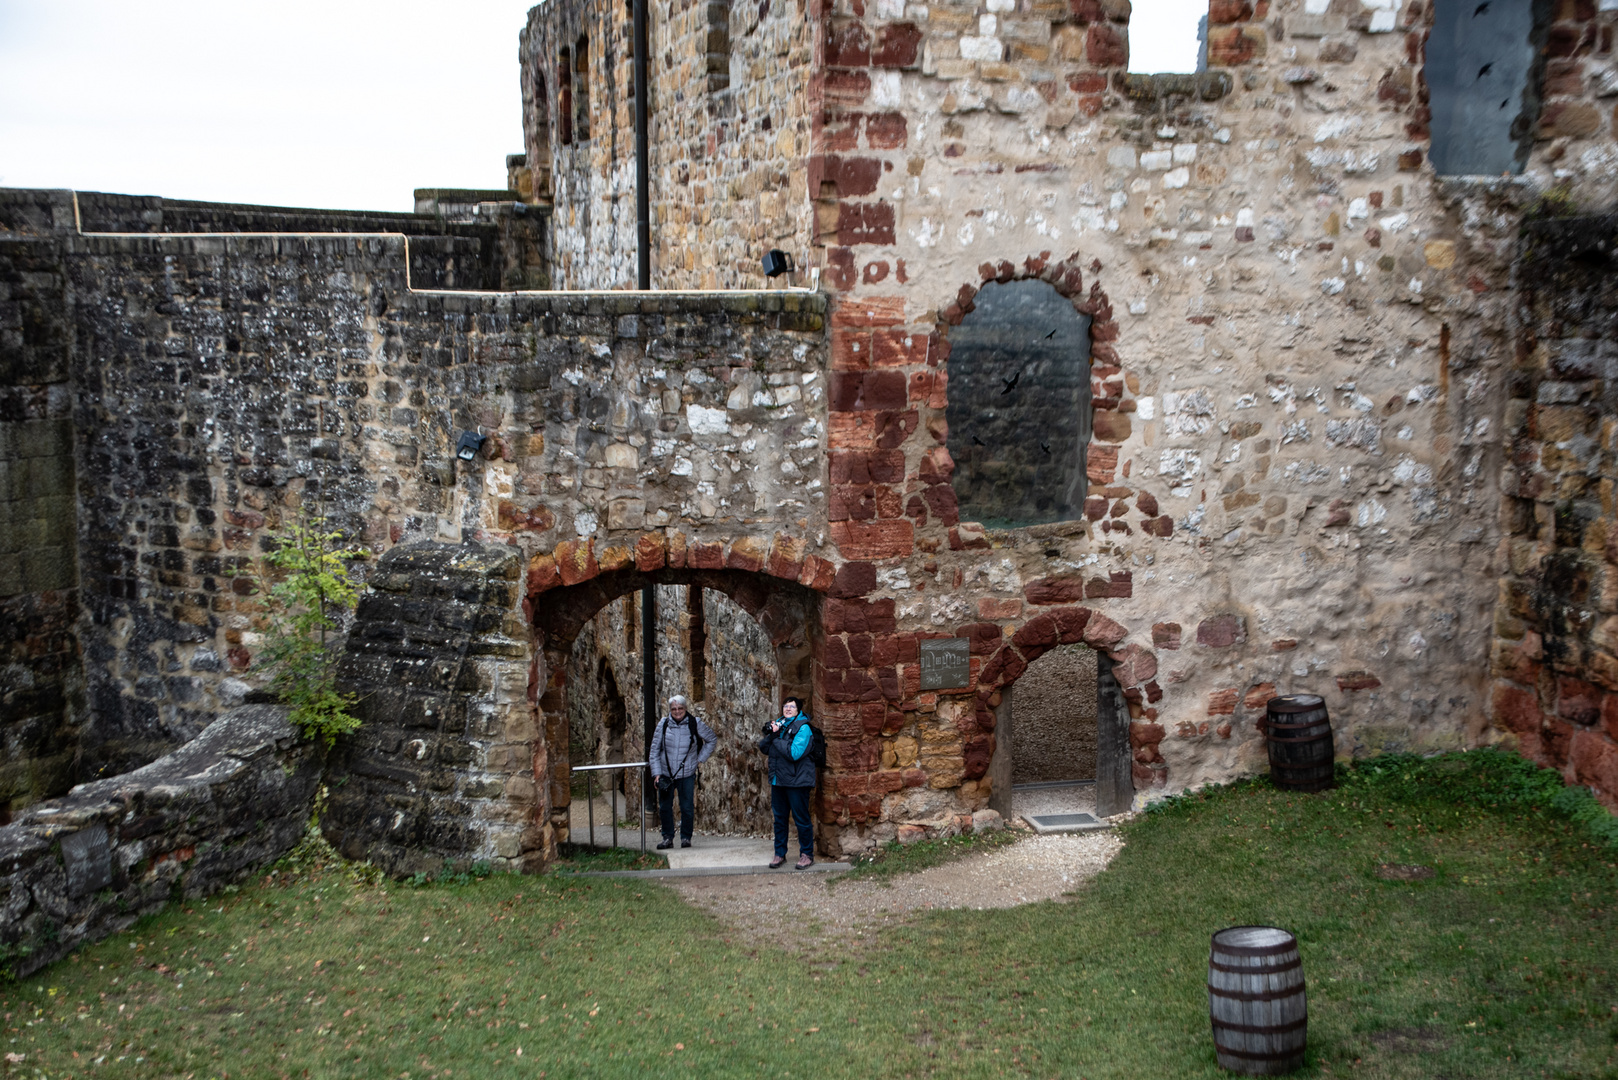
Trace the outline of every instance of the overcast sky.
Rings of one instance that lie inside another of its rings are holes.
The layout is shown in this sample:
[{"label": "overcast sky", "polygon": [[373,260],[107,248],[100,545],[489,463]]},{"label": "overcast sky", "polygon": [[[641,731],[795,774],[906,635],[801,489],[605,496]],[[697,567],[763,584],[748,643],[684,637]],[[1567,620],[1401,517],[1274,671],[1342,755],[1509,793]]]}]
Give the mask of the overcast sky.
[{"label": "overcast sky", "polygon": [[[504,156],[522,150],[517,46],[531,0],[389,0],[282,0],[252,4],[230,0],[0,0],[0,186],[70,188],[218,201],[358,209],[410,210],[416,186],[505,188]],[[1194,71],[1197,19],[1207,11],[1207,0],[1135,0],[1130,68],[1139,71]]]},{"label": "overcast sky", "polygon": [[523,151],[517,42],[532,0],[389,0],[281,0],[253,4],[230,0],[0,0],[0,186],[70,188],[220,201],[358,209],[410,210],[416,186],[505,188],[505,154]]}]

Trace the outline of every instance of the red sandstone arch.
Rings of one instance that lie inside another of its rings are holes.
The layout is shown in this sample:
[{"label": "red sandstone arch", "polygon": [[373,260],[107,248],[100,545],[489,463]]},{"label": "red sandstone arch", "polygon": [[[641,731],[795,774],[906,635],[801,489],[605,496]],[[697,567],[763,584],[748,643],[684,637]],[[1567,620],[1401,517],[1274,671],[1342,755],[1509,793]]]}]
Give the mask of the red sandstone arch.
[{"label": "red sandstone arch", "polygon": [[598,557],[592,541],[564,542],[553,553],[530,560],[524,610],[535,628],[538,646],[530,676],[529,697],[542,716],[548,775],[535,778],[548,784],[552,826],[565,829],[570,805],[566,686],[567,661],[579,629],[612,601],[653,584],[696,586],[724,593],[759,623],[774,645],[783,694],[815,698],[814,660],[821,646],[819,594],[813,586],[833,589],[838,578],[829,561],[802,554],[803,543],[778,534],[770,543],[754,537],[688,543],[683,534],[643,533],[631,557],[629,547],[607,547]]}]

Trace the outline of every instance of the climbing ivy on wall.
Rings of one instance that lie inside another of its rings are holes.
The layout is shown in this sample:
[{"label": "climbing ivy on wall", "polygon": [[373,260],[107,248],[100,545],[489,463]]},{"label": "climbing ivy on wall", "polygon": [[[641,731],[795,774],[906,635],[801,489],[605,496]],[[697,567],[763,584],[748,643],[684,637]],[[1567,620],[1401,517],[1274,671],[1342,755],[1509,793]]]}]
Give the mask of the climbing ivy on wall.
[{"label": "climbing ivy on wall", "polygon": [[351,711],[357,699],[336,689],[336,640],[342,618],[353,610],[358,595],[347,564],[368,554],[364,548],[344,546],[342,532],[328,530],[324,517],[300,515],[272,534],[275,547],[265,555],[259,569],[261,588],[268,596],[266,636],[267,644],[261,655],[264,670],[271,674],[270,688],[290,710],[290,719],[310,740],[319,739],[329,748],[337,736],[357,729],[361,722]]}]

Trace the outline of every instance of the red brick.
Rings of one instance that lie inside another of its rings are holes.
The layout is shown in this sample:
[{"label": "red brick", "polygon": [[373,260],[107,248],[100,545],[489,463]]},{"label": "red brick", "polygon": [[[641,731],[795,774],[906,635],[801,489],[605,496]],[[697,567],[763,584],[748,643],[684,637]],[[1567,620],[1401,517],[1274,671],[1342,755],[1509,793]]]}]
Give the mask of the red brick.
[{"label": "red brick", "polygon": [[871,194],[876,191],[883,173],[883,162],[874,158],[827,154],[811,158],[809,166],[810,190],[825,195],[826,190],[822,185],[829,183],[835,186],[835,197],[840,199]]},{"label": "red brick", "polygon": [[1173,518],[1167,514],[1146,520],[1141,523],[1142,533],[1168,539],[1173,533]]},{"label": "red brick", "polygon": [[547,555],[536,555],[530,560],[527,577],[527,595],[532,596],[562,584],[561,576],[554,557]]},{"label": "red brick", "polygon": [[864,372],[833,372],[830,378],[830,408],[834,411],[898,410],[904,408],[908,400],[906,377],[902,372],[889,370]]},{"label": "red brick", "polygon": [[873,590],[876,585],[876,575],[874,565],[868,562],[847,562],[837,570],[835,580],[830,590],[830,595],[839,598],[850,598],[862,596]]},{"label": "red brick", "polygon": [[872,203],[840,203],[837,224],[837,242],[846,246],[863,245],[891,245],[895,243],[895,212],[892,204],[880,201]]},{"label": "red brick", "polygon": [[1003,645],[1003,633],[1001,627],[994,623],[972,623],[960,626],[956,631],[956,637],[964,637],[970,640],[970,654],[985,656],[991,655]]},{"label": "red brick", "polygon": [[842,669],[855,666],[849,652],[845,639],[841,636],[833,635],[825,638],[818,658],[823,667],[827,669]]},{"label": "red brick", "polygon": [[1086,35],[1085,54],[1086,60],[1094,67],[1121,67],[1126,65],[1128,56],[1126,44],[1121,34],[1111,26],[1104,23],[1094,23],[1089,28]]},{"label": "red brick", "polygon": [[1027,663],[1017,650],[1008,645],[998,650],[983,667],[979,674],[979,686],[993,687],[1002,686],[1015,681],[1027,669]]},{"label": "red brick", "polygon": [[1069,0],[1070,9],[1075,20],[1081,23],[1096,23],[1103,22],[1105,17],[1101,7],[1101,0]]},{"label": "red brick", "polygon": [[847,21],[829,27],[826,35],[825,64],[829,67],[840,67],[855,68],[867,66],[870,62],[870,39],[868,30],[862,22]]},{"label": "red brick", "polygon": [[834,330],[849,327],[878,327],[902,325],[905,321],[905,302],[902,296],[863,296],[858,298],[839,300],[831,321]]},{"label": "red brick", "polygon": [[1112,445],[1100,445],[1092,442],[1086,449],[1086,470],[1088,478],[1093,482],[1101,484],[1111,484],[1114,478],[1118,462],[1119,447]]},{"label": "red brick", "polygon": [[1245,617],[1237,615],[1225,614],[1212,617],[1199,623],[1196,638],[1198,644],[1209,648],[1224,648],[1245,643],[1247,636]]},{"label": "red brick", "polygon": [[827,248],[825,278],[834,290],[845,292],[853,289],[858,282],[855,253],[850,248],[833,246]]},{"label": "red brick", "polygon": [[1163,649],[1176,650],[1181,647],[1181,626],[1177,623],[1155,623],[1152,629],[1154,646]]},{"label": "red brick", "polygon": [[1380,680],[1373,674],[1367,671],[1350,671],[1337,676],[1336,681],[1340,690],[1345,692],[1377,688],[1381,686]]},{"label": "red brick", "polygon": [[1276,686],[1270,682],[1261,682],[1251,687],[1243,698],[1243,703],[1246,708],[1253,709],[1260,709],[1265,707],[1270,700],[1277,696]]},{"label": "red brick", "polygon": [[1132,722],[1129,726],[1129,739],[1132,749],[1138,750],[1150,748],[1154,748],[1163,741],[1166,736],[1166,731],[1163,726],[1155,723]]},{"label": "red brick", "polygon": [[1084,599],[1084,586],[1081,578],[1066,576],[1039,578],[1024,585],[1024,596],[1029,603],[1039,605],[1065,604]]},{"label": "red brick", "polygon": [[588,541],[564,541],[558,544],[554,550],[554,556],[563,584],[572,585],[593,578],[599,573],[599,568],[593,549],[593,539]]},{"label": "red brick", "polygon": [[1129,413],[1115,411],[1097,410],[1093,419],[1093,438],[1098,441],[1112,443],[1120,443],[1128,439],[1131,433],[1131,421]]},{"label": "red brick", "polygon": [[1111,655],[1114,662],[1114,674],[1121,686],[1128,687],[1146,683],[1155,678],[1158,668],[1157,658],[1154,653],[1138,644],[1131,643],[1119,652]]},{"label": "red brick", "polygon": [[804,540],[776,533],[768,555],[765,571],[772,576],[795,581],[799,578],[803,568]]},{"label": "red brick", "polygon": [[893,558],[909,555],[914,549],[914,528],[909,520],[898,518],[867,523],[848,521],[831,523],[831,536],[844,558],[860,560]]},{"label": "red brick", "polygon": [[1149,703],[1154,703],[1158,701],[1163,697],[1163,693],[1158,683],[1154,680],[1147,683],[1144,687],[1146,694],[1146,698]]},{"label": "red brick", "polygon": [[981,526],[974,523],[967,523],[949,529],[949,546],[951,550],[989,549],[991,544]]},{"label": "red brick", "polygon": [[870,63],[875,67],[898,68],[910,68],[916,66],[919,58],[919,48],[922,38],[922,32],[913,22],[889,23],[879,31],[876,45],[870,52]]},{"label": "red brick", "polygon": [[974,736],[966,742],[963,752],[964,769],[963,778],[969,780],[977,780],[987,773],[995,745],[995,739],[993,735],[985,733]]},{"label": "red brick", "polygon": [[1136,499],[1136,505],[1140,512],[1147,517],[1155,517],[1158,513],[1158,504],[1155,496],[1148,492],[1140,492]]},{"label": "red brick", "polygon": [[929,346],[929,336],[924,333],[900,330],[884,330],[873,333],[870,361],[873,366],[882,367],[914,366],[926,363]]},{"label": "red brick", "polygon": [[724,544],[717,542],[695,542],[688,547],[687,566],[698,569],[722,569],[724,565]]},{"label": "red brick", "polygon": [[873,636],[868,633],[851,633],[846,636],[845,641],[847,649],[851,662],[849,666],[860,667],[872,667]]},{"label": "red brick", "polygon": [[954,489],[945,483],[926,487],[923,492],[923,498],[935,517],[944,525],[956,525],[959,521],[958,502]]},{"label": "red brick", "polygon": [[1066,645],[1083,641],[1088,622],[1093,613],[1088,609],[1081,607],[1056,608],[1049,613],[1055,622],[1060,641]]},{"label": "red brick", "polygon": [[805,557],[803,569],[798,578],[799,583],[817,592],[826,592],[833,586],[837,570],[835,564],[819,556],[811,555]]},{"label": "red brick", "polygon": [[833,335],[831,354],[831,366],[833,372],[864,372],[872,367],[873,348],[870,333],[852,333],[844,331]]},{"label": "red brick", "polygon": [[1207,714],[1211,716],[1220,715],[1232,715],[1240,692],[1234,688],[1223,688],[1210,692],[1208,697]]},{"label": "red brick", "polygon": [[1208,20],[1210,25],[1220,25],[1250,20],[1253,15],[1253,8],[1250,0],[1210,0]]},{"label": "red brick", "polygon": [[863,103],[869,95],[871,86],[870,75],[864,71],[855,70],[851,71],[829,71],[824,75],[823,90],[824,98],[827,104],[850,106]]},{"label": "red brick", "polygon": [[1057,644],[1060,638],[1060,633],[1055,619],[1050,614],[1043,614],[1032,619],[1013,635],[1013,643],[1026,654],[1035,647],[1043,649]]},{"label": "red brick", "polygon": [[901,113],[892,112],[872,114],[866,117],[865,128],[867,145],[872,149],[897,149],[906,146],[908,137],[906,117]]},{"label": "red brick", "polygon": [[635,559],[637,571],[646,572],[662,568],[666,561],[666,541],[662,534],[654,533],[645,533],[638,538],[635,547]]},{"label": "red brick", "polygon": [[1239,66],[1266,55],[1267,42],[1263,28],[1250,25],[1210,27],[1207,38],[1207,57],[1210,66]]},{"label": "red brick", "polygon": [[983,619],[1015,619],[1021,615],[1023,604],[1021,600],[1015,599],[1003,599],[991,597],[984,597],[977,600],[977,609],[979,617]]},{"label": "red brick", "polygon": [[823,669],[821,687],[825,700],[829,702],[875,702],[883,700],[883,690],[877,679],[868,672],[853,668],[840,669]]},{"label": "red brick", "polygon": [[1108,502],[1104,496],[1094,495],[1086,497],[1083,509],[1083,513],[1086,518],[1092,521],[1098,520],[1105,516],[1108,508]]},{"label": "red brick", "polygon": [[1127,636],[1127,629],[1115,621],[1098,612],[1091,612],[1085,628],[1084,639],[1086,643],[1097,649],[1110,648]]},{"label": "red brick", "polygon": [[1086,587],[1086,599],[1105,598],[1128,598],[1132,596],[1132,571],[1115,571],[1109,573],[1109,579],[1092,578]]}]

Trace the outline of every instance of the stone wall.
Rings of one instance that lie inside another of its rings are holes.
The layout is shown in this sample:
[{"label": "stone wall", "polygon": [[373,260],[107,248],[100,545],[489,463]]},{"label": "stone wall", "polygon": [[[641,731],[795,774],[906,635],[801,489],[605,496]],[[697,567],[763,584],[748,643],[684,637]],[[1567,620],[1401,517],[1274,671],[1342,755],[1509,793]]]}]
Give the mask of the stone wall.
[{"label": "stone wall", "polygon": [[0,239],[0,747],[0,824],[15,810],[41,799],[63,794],[79,777],[79,738],[86,711],[78,630],[79,600],[76,549],[75,445],[69,366],[73,330],[60,249],[55,242]]},{"label": "stone wall", "polygon": [[1030,665],[1026,673],[1016,681],[1011,698],[1011,732],[1014,749],[1011,779],[1014,785],[1096,779],[1097,767],[1097,653],[1083,645],[1070,645],[1048,652]]},{"label": "stone wall", "polygon": [[357,696],[356,712],[364,726],[340,742],[329,766],[330,794],[322,820],[323,832],[346,857],[367,860],[395,875],[435,870],[447,859],[464,865],[476,859],[517,870],[538,870],[555,852],[545,782],[551,768],[537,721],[534,635],[521,607],[521,553],[506,545],[426,543],[395,547],[379,560],[356,614],[338,674],[340,688]]},{"label": "stone wall", "polygon": [[[769,248],[784,248],[804,267],[810,266],[815,227],[811,200],[815,37],[817,28],[814,0],[732,4],[727,0],[678,0],[650,7],[650,197],[652,209],[652,284],[663,289],[757,288],[766,284],[759,261]],[[520,46],[527,158],[549,163],[556,203],[554,280],[564,288],[633,288],[636,279],[634,109],[631,15],[625,4],[540,5],[532,10]],[[575,119],[581,106],[575,97],[587,91],[588,132],[562,120],[564,96]],[[582,34],[587,42],[587,80],[579,81],[575,51]],[[575,71],[564,80],[558,59],[565,48]]]},{"label": "stone wall", "polygon": [[1569,782],[1590,786],[1611,809],[1618,805],[1618,506],[1618,216],[1541,221],[1526,228],[1518,271],[1520,335],[1507,391],[1511,455],[1504,473],[1502,565],[1492,662],[1494,715],[1526,756],[1562,772]]},{"label": "stone wall", "polygon": [[305,834],[321,773],[320,754],[289,727],[283,708],[248,705],[227,713],[181,749],[129,774],[75,787],[68,796],[32,806],[0,832],[0,974],[17,978],[37,970],[80,945],[122,930],[174,899],[202,897],[241,880],[288,851]]}]

